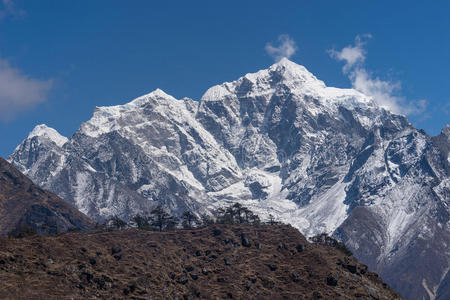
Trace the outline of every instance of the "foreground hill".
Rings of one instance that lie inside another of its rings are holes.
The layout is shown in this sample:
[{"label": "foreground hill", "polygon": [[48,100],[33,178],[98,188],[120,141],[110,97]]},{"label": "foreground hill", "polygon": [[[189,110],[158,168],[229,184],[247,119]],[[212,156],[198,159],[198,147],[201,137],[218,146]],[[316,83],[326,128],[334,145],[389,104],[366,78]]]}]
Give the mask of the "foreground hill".
[{"label": "foreground hill", "polygon": [[64,232],[71,229],[84,230],[90,229],[94,226],[94,222],[71,205],[54,194],[39,187],[21,173],[5,160],[0,157],[0,236],[4,236],[10,233],[18,234],[24,230],[31,230],[40,233],[51,233]]},{"label": "foreground hill", "polygon": [[282,225],[264,226],[212,225],[201,229],[171,231],[162,233],[132,229],[120,231],[85,233],[72,233],[56,236],[38,236],[21,239],[0,240],[0,294],[6,298],[41,299],[219,299],[227,298],[245,299],[402,299],[374,273],[368,272],[366,266],[358,263],[355,258],[347,256],[338,249],[310,243],[293,227]]}]

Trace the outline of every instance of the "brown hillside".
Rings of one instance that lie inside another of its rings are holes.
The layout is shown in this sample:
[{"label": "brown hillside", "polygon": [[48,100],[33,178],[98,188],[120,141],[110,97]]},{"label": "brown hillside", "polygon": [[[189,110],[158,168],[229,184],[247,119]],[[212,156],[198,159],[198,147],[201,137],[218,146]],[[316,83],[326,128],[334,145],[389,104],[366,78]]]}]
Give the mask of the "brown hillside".
[{"label": "brown hillside", "polygon": [[310,243],[294,228],[284,225],[262,226],[212,225],[208,227],[190,230],[177,230],[163,233],[133,229],[112,232],[70,233],[57,236],[37,236],[20,239],[0,239],[0,298],[7,299],[222,299],[226,298],[241,299],[402,299],[375,274],[367,271],[367,267],[334,248]]},{"label": "brown hillside", "polygon": [[4,236],[13,231],[17,233],[24,228],[31,228],[40,233],[49,233],[64,232],[72,228],[82,230],[86,230],[94,226],[94,222],[69,204],[54,194],[40,188],[24,175],[5,160],[0,157],[0,236]]}]

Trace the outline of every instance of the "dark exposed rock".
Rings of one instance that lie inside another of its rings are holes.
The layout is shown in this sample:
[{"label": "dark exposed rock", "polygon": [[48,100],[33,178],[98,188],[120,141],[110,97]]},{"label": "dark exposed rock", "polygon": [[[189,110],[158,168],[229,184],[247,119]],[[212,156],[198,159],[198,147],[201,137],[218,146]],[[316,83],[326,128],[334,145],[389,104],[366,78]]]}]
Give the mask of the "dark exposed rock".
[{"label": "dark exposed rock", "polygon": [[192,272],[194,269],[194,267],[192,266],[188,266],[185,268],[187,272]]},{"label": "dark exposed rock", "polygon": [[293,274],[292,272],[290,276],[293,282],[299,282],[300,280],[300,276],[296,273],[294,272]]},{"label": "dark exposed rock", "polygon": [[277,250],[283,250],[287,249],[286,245],[283,243],[279,243],[277,247]]},{"label": "dark exposed rock", "polygon": [[234,240],[229,238],[225,239],[224,240],[225,245],[226,244],[230,244],[230,243],[234,244]]},{"label": "dark exposed rock", "polygon": [[345,265],[345,268],[351,273],[355,274],[357,271],[357,266],[352,264],[349,264]]},{"label": "dark exposed rock", "polygon": [[247,247],[251,247],[251,241],[247,234],[242,233],[241,236],[241,242],[242,246]]},{"label": "dark exposed rock", "polygon": [[188,278],[184,276],[184,277],[179,278],[177,282],[184,285],[185,284],[190,280]]},{"label": "dark exposed rock", "polygon": [[331,275],[328,275],[326,279],[327,285],[332,286],[337,286],[338,282],[338,280],[335,276],[330,274]]},{"label": "dark exposed rock", "polygon": [[121,252],[121,247],[119,246],[115,246],[117,247],[112,247],[111,250],[111,254],[113,255]]}]

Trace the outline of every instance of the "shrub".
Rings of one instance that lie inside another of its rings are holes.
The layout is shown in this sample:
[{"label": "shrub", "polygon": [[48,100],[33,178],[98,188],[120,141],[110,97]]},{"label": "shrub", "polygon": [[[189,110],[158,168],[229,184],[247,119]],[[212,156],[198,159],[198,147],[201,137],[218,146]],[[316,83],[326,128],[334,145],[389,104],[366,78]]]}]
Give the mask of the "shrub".
[{"label": "shrub", "polygon": [[317,244],[323,245],[335,248],[340,251],[346,255],[351,256],[353,255],[352,251],[347,248],[344,243],[341,242],[337,240],[332,237],[328,236],[328,234],[324,233],[311,237],[310,240],[311,242]]}]

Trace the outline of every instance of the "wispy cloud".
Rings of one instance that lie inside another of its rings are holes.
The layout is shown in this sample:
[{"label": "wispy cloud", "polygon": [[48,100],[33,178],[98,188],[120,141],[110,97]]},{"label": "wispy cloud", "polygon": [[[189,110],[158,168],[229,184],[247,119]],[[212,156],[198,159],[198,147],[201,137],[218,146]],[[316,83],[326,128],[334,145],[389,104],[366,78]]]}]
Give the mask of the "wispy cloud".
[{"label": "wispy cloud", "polygon": [[346,47],[339,51],[332,49],[327,51],[329,52],[330,56],[340,61],[344,61],[345,63],[343,70],[346,74],[351,68],[362,65],[366,58],[366,51],[364,47],[367,42],[372,36],[370,34],[366,34],[362,36],[358,35],[355,39],[355,45],[350,45]]},{"label": "wispy cloud", "polygon": [[278,37],[278,46],[274,46],[270,43],[266,43],[265,49],[268,54],[273,57],[276,62],[277,60],[277,62],[283,58],[290,58],[298,49],[298,48],[294,40],[290,38],[288,34],[283,34]]},{"label": "wispy cloud", "polygon": [[1,20],[9,16],[16,18],[23,18],[26,14],[26,13],[23,9],[19,8],[13,0],[1,0],[0,5],[0,20]]},{"label": "wispy cloud", "polygon": [[47,101],[49,92],[52,86],[52,80],[41,80],[30,77],[18,69],[11,67],[7,60],[0,59],[0,121],[6,122],[12,120],[20,113],[34,107],[39,104]]},{"label": "wispy cloud", "polygon": [[443,107],[443,110],[445,113],[450,115],[450,100],[448,102],[447,100],[447,104]]},{"label": "wispy cloud", "polygon": [[395,113],[409,115],[415,115],[425,112],[427,105],[427,100],[423,99],[415,101],[408,101],[400,95],[401,89],[401,83],[387,80],[383,80],[375,76],[369,71],[365,67],[364,63],[366,59],[367,53],[364,47],[372,36],[369,33],[364,35],[358,35],[355,39],[354,45],[349,45],[340,50],[332,49],[328,51],[329,55],[339,61],[344,61],[343,73],[347,75],[355,89],[373,98],[378,105]]}]

